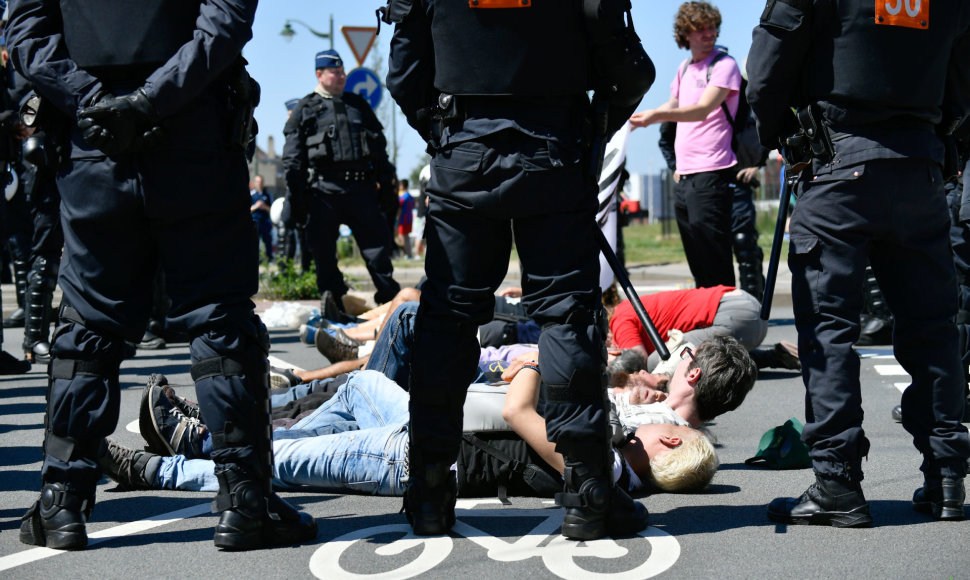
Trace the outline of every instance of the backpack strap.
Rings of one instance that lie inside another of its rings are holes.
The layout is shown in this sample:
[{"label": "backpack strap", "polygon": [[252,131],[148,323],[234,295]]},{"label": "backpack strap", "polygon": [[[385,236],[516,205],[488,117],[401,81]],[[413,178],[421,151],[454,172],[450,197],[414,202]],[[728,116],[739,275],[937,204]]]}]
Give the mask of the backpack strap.
[{"label": "backpack strap", "polygon": [[556,482],[545,470],[534,464],[516,460],[500,449],[491,445],[473,433],[465,432],[462,438],[467,442],[483,452],[499,460],[502,464],[499,474],[498,482],[498,499],[505,505],[512,504],[508,499],[508,485],[513,474],[517,474],[530,487],[535,491],[540,493],[561,487],[561,482]]},{"label": "backpack strap", "polygon": [[[727,52],[718,48],[715,48],[717,53],[708,65],[706,73],[706,81],[709,83],[714,65],[723,58],[729,56]],[[732,129],[732,135],[735,129],[734,125],[735,121],[729,110],[725,100],[722,101],[720,106],[727,118]]]},{"label": "backpack strap", "polygon": [[512,473],[520,473],[524,470],[522,463],[516,460],[500,450],[490,445],[472,433],[463,433],[463,439],[483,452],[496,458],[503,463],[498,482],[498,498],[503,505],[510,505],[511,503],[508,499],[508,484]]}]

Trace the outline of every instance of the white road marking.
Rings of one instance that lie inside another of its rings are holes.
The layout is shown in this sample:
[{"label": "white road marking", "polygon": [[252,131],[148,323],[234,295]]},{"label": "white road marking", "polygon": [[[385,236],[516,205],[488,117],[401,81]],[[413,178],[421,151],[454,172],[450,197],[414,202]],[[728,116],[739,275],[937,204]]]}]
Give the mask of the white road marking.
[{"label": "white road marking", "polygon": [[892,365],[876,364],[875,363],[874,368],[881,376],[908,376],[908,374],[901,365],[896,364]]},{"label": "white road marking", "polygon": [[305,370],[288,362],[271,355],[268,356],[270,365],[275,367],[282,368],[287,368],[301,371]]},{"label": "white road marking", "polygon": [[[150,517],[144,520],[123,524],[93,533],[89,535],[88,546],[94,545],[122,537],[142,532],[180,520],[208,513],[210,512],[210,502],[200,504],[159,515]],[[40,547],[9,555],[0,558],[0,572],[46,558],[66,553],[66,551]]]}]

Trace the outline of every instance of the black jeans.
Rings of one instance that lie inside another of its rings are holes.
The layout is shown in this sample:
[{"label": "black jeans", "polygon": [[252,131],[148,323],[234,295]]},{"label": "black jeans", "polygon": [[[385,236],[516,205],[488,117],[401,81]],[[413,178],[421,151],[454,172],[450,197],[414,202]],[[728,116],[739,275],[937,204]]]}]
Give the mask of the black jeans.
[{"label": "black jeans", "polygon": [[686,257],[697,287],[711,287],[719,285],[735,286],[732,250],[732,206],[734,194],[736,167],[722,170],[682,175],[676,187],[675,213]]}]

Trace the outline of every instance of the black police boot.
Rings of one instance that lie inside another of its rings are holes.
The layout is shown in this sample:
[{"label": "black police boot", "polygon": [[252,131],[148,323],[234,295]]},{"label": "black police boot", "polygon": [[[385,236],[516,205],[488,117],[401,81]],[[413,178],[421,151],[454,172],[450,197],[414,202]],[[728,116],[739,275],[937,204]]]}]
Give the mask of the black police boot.
[{"label": "black police boot", "polygon": [[926,479],[923,486],[915,491],[912,499],[913,509],[918,512],[932,514],[935,519],[942,520],[964,520],[966,516],[964,507],[965,499],[965,491],[964,478],[953,478],[945,477],[941,479]]},{"label": "black police boot", "polygon": [[859,484],[837,479],[824,478],[816,474],[816,481],[798,498],[777,498],[769,504],[767,512],[769,519],[774,522],[791,524],[829,525],[835,527],[866,527],[872,523],[869,507]]},{"label": "black police boot", "polygon": [[249,474],[231,468],[215,473],[221,487],[214,503],[215,510],[222,512],[215,530],[214,541],[216,547],[228,550],[246,550],[278,545],[297,544],[314,538],[317,533],[317,524],[309,514],[298,511],[274,493],[268,490],[267,486]]},{"label": "black police boot", "polygon": [[442,463],[425,465],[418,467],[412,462],[409,466],[409,480],[405,491],[403,507],[407,519],[416,535],[425,536],[447,534],[456,522],[455,508],[457,497],[457,484],[456,473],[452,471],[448,465]]},{"label": "black police boot", "polygon": [[22,518],[20,533],[20,541],[25,544],[64,550],[83,549],[87,544],[87,537],[85,523],[89,510],[89,502],[72,492],[63,483],[45,483],[42,488],[40,497]]},{"label": "black police boot", "polygon": [[877,283],[871,266],[867,266],[864,290],[864,313],[866,317],[859,338],[856,342],[857,346],[892,345],[893,316],[886,303],[882,292]]},{"label": "black police boot", "polygon": [[120,488],[127,490],[146,490],[155,488],[154,481],[160,462],[160,457],[150,452],[127,448],[110,439],[106,439],[106,444],[98,460],[105,474],[118,483]]},{"label": "black police boot", "polygon": [[748,234],[742,233],[736,233],[733,242],[735,255],[738,265],[740,288],[753,296],[759,301],[763,299],[765,287],[765,278],[763,272],[763,252],[757,244],[757,240]]},{"label": "black police boot", "polygon": [[594,472],[586,464],[571,459],[567,457],[565,461],[565,485],[563,493],[556,494],[556,503],[566,508],[562,528],[562,535],[568,538],[578,540],[592,540],[608,536],[626,536],[634,534],[646,528],[648,524],[648,511],[642,504],[633,500],[621,489],[615,486],[610,471],[605,465]]},{"label": "black police boot", "polygon": [[13,265],[16,294],[16,299],[18,307],[9,317],[3,320],[2,324],[4,328],[19,328],[24,327],[26,314],[24,309],[28,270],[28,262],[21,260],[14,260]]}]

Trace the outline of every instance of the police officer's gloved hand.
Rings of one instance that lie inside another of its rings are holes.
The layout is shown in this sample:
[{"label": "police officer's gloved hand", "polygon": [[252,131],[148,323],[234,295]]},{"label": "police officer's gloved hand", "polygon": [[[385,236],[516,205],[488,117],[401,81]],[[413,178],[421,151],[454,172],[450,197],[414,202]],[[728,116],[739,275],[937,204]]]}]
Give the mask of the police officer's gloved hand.
[{"label": "police officer's gloved hand", "polygon": [[297,195],[291,192],[287,197],[290,210],[288,222],[285,225],[289,228],[301,227],[307,223],[308,215],[308,210],[305,198],[302,194]]},{"label": "police officer's gloved hand", "polygon": [[109,156],[125,152],[138,152],[157,146],[165,136],[155,109],[141,88],[127,95],[118,97],[105,93],[96,94],[91,106],[80,110],[78,117],[78,126],[88,144],[101,150]]}]

